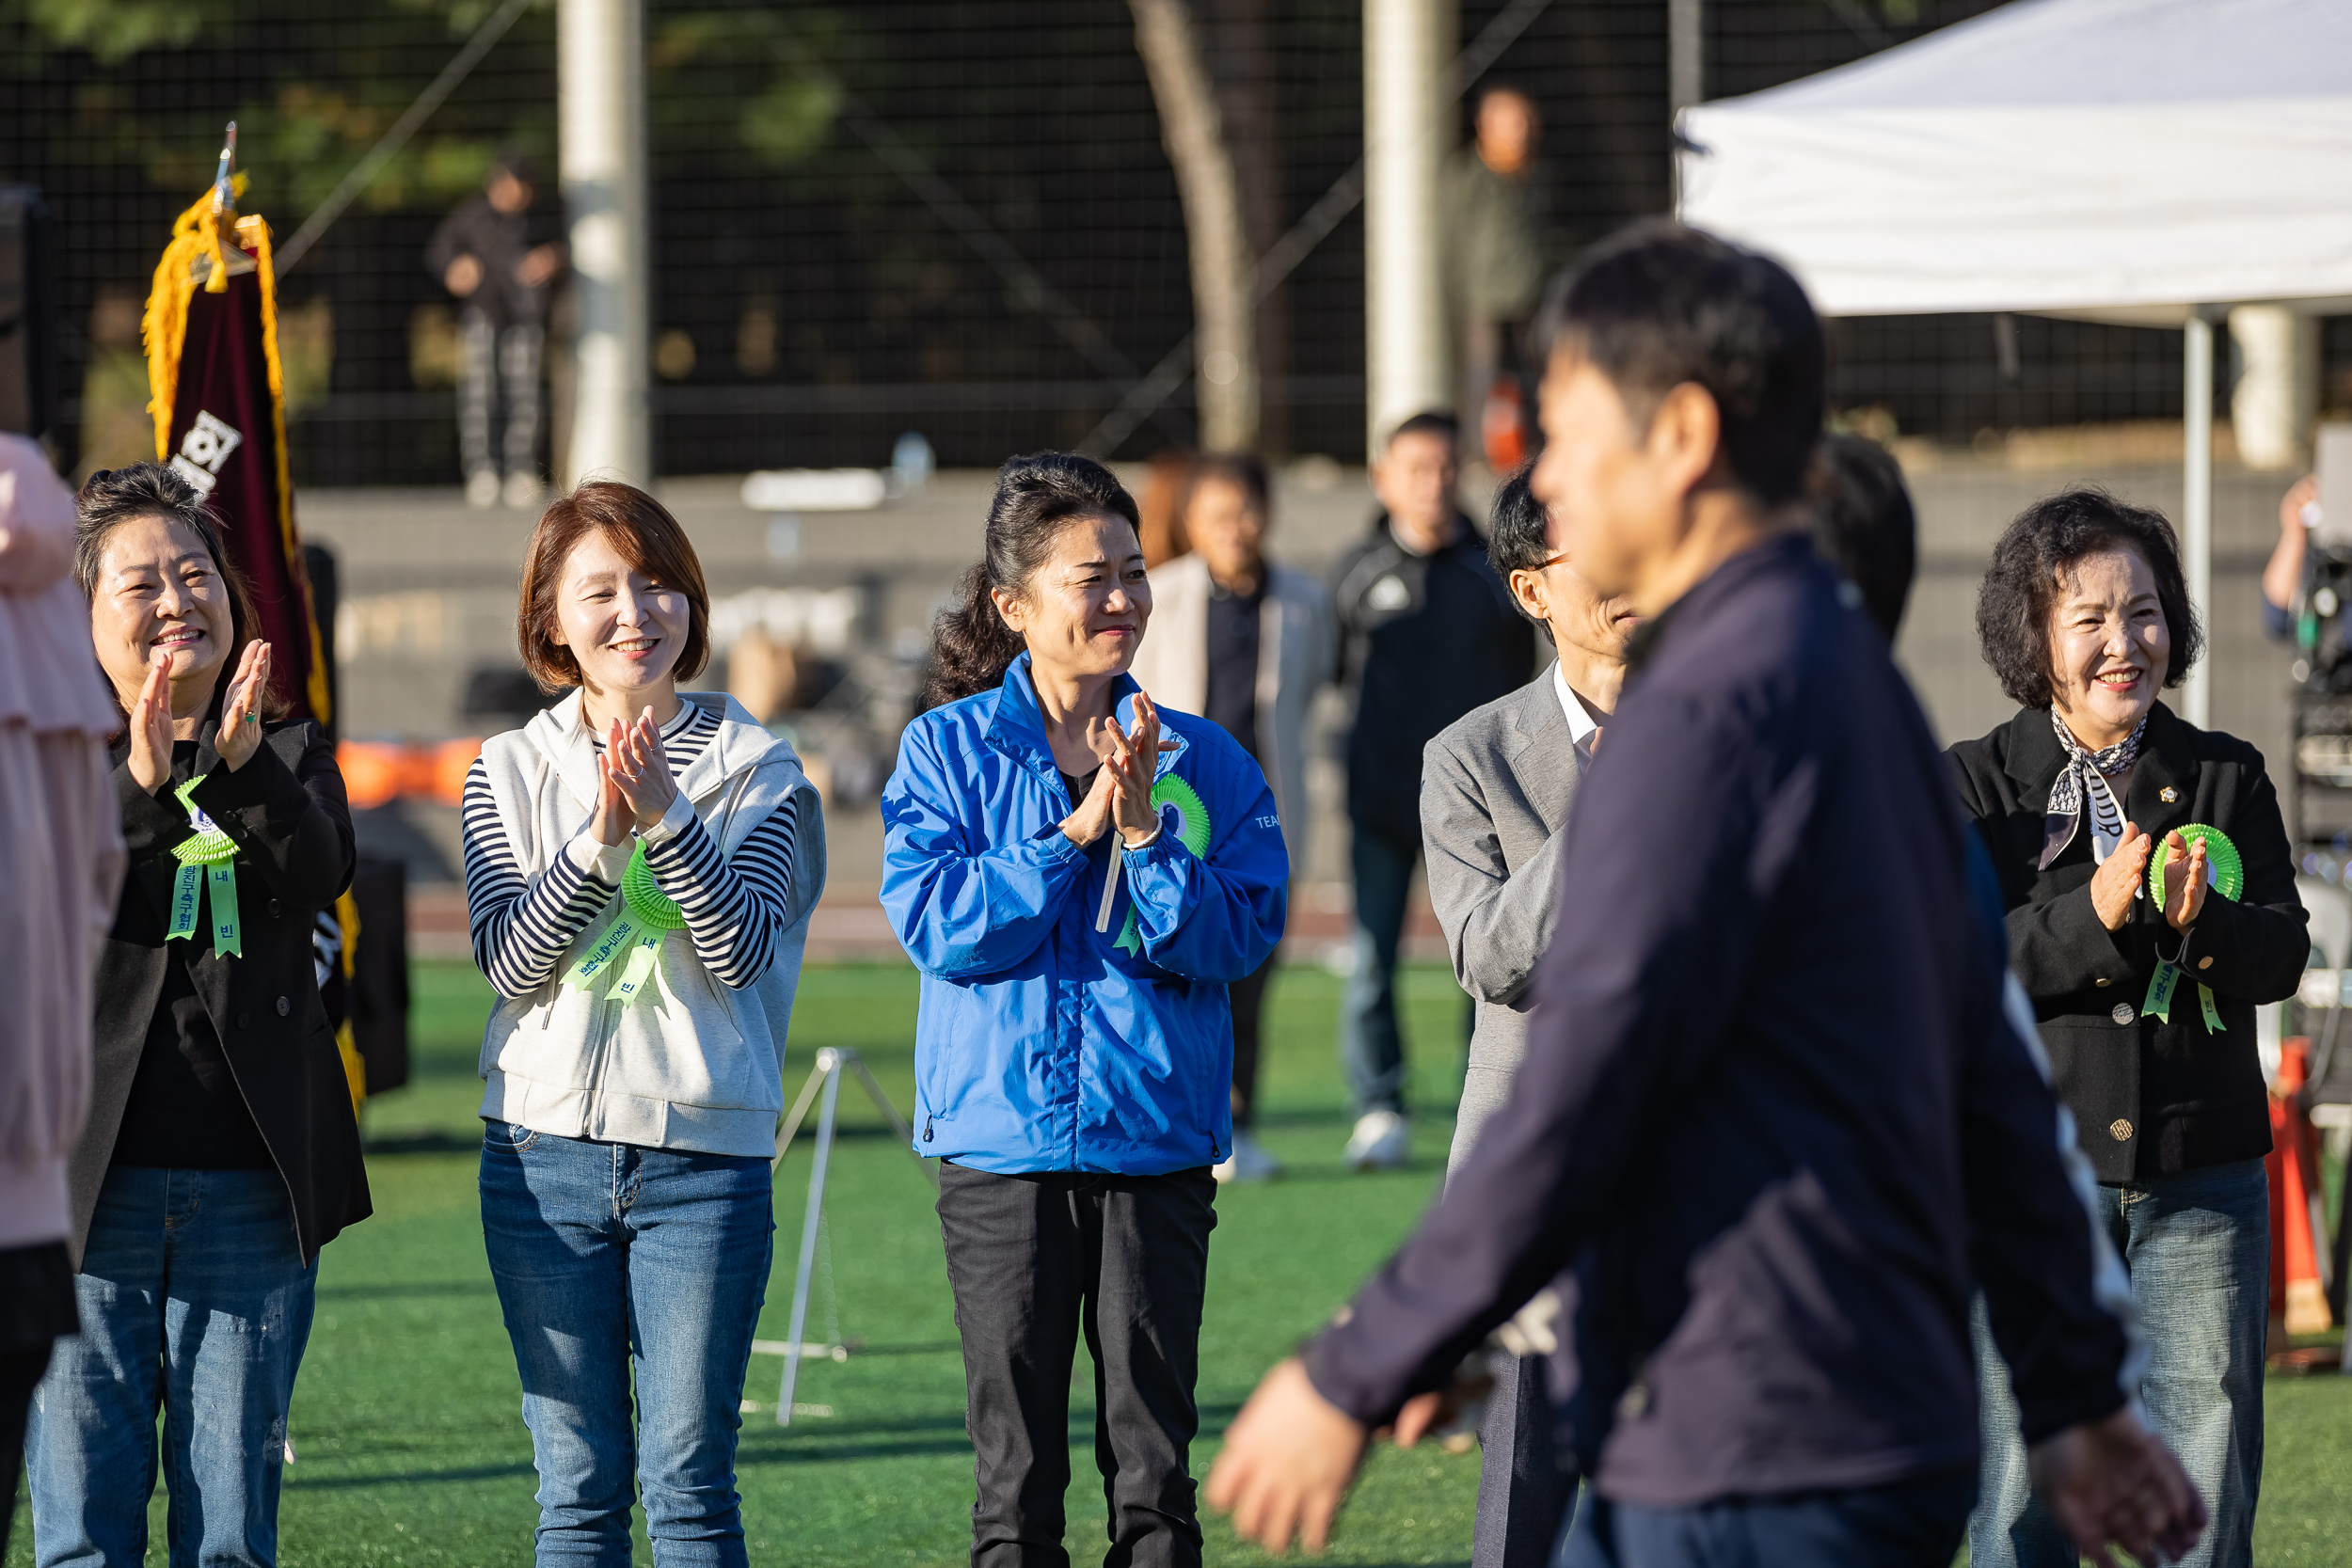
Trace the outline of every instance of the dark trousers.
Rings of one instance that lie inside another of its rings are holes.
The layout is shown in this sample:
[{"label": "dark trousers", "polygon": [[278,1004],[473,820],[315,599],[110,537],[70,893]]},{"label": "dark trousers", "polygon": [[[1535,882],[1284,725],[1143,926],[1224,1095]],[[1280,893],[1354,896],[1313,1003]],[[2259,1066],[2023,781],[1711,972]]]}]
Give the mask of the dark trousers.
[{"label": "dark trousers", "polygon": [[1418,840],[1395,840],[1359,825],[1351,831],[1351,870],[1354,886],[1354,968],[1343,993],[1340,1039],[1342,1062],[1358,1117],[1375,1110],[1404,1111],[1405,1064],[1395,1002],[1395,971],[1413,868],[1421,851]]},{"label": "dark trousers", "polygon": [[1082,1331],[1095,1366],[1096,1456],[1108,1508],[1107,1568],[1196,1568],[1203,1557],[1188,1451],[1197,1429],[1198,1347],[1216,1184],[1206,1167],[1151,1177],[1062,1173],[1002,1176],[946,1163],[938,1206],[967,1377],[967,1428],[977,1454],[972,1568],[1066,1568],[1064,1495],[1070,1482],[1069,1392],[1075,1345]]},{"label": "dark trousers", "polygon": [[[1357,1117],[1376,1110],[1404,1111],[1406,1070],[1395,1000],[1395,975],[1414,870],[1422,850],[1418,835],[1399,838],[1357,825],[1351,827],[1351,868],[1354,883],[1354,968],[1343,996],[1339,1051]],[[1466,1046],[1473,1018],[1467,1006],[1462,1013]]]},{"label": "dark trousers", "polygon": [[1978,1486],[1975,1465],[1963,1464],[1879,1486],[1758,1497],[1739,1497],[1678,1508],[1650,1508],[1611,1502],[1586,1488],[1554,1559],[1556,1568],[1949,1568],[1961,1544]]},{"label": "dark trousers", "polygon": [[1495,1381],[1481,1426],[1482,1459],[1471,1568],[1541,1568],[1549,1562],[1576,1486],[1574,1459],[1560,1453],[1554,1439],[1554,1417],[1544,1383],[1544,1364],[1539,1357],[1521,1358],[1498,1350],[1489,1354],[1490,1369]]},{"label": "dark trousers", "polygon": [[16,1517],[16,1479],[24,1470],[24,1418],[33,1405],[33,1391],[50,1368],[50,1349],[64,1333],[75,1333],[81,1325],[73,1310],[73,1268],[63,1242],[39,1242],[31,1246],[0,1247],[0,1486],[8,1486],[8,1497],[0,1497],[0,1562],[8,1559],[8,1529]]},{"label": "dark trousers", "polygon": [[32,1398],[49,1365],[56,1338],[78,1332],[72,1269],[64,1241],[0,1249],[0,1560],[6,1560],[18,1481],[23,1471],[26,1419]]},{"label": "dark trousers", "polygon": [[1231,1101],[1232,1125],[1238,1131],[1252,1127],[1261,1052],[1261,1022],[1265,992],[1278,959],[1271,955],[1256,971],[1228,986],[1234,1045]]}]

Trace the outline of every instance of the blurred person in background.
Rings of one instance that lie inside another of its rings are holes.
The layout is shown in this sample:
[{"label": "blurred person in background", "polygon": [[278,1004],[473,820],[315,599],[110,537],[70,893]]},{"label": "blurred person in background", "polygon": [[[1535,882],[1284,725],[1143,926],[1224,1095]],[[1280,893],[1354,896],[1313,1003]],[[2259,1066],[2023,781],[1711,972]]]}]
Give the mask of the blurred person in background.
[{"label": "blurred person in background", "polygon": [[[2238,1568],[2248,1563],[2264,1453],[2263,1386],[2269,1276],[2269,1197],[2264,1161],[2273,1139],[2253,1009],[2294,995],[2311,948],[2281,814],[2259,752],[2241,739],[2187,724],[2157,697],[2185,679],[2204,647],[2170,525],[2160,514],[2085,487],[2029,505],[1995,544],[1976,614],[1983,657],[2021,711],[1988,736],[1951,747],[1963,804],[1992,855],[2006,907],[2011,962],[2040,1019],[2058,1091],[2071,1110],[2100,1183],[2101,1216],[2127,1268],[2151,1354],[2141,1393],[2156,1430],[2179,1454],[2215,1522],[2185,1563]],[[1981,1498],[1969,1530],[1977,1568],[2072,1564],[2073,1545],[2031,1494],[2014,1400],[1979,1313],[1977,1330],[1986,1438]],[[2215,855],[2192,825],[2219,830],[2233,848]],[[2165,857],[2161,902],[2149,877],[2153,856]],[[2217,889],[2234,861],[2243,885]]]},{"label": "blurred person in background", "polygon": [[74,576],[87,601],[86,628],[119,711],[110,793],[129,856],[97,968],[92,1102],[69,1170],[79,1335],[61,1340],[37,1395],[28,1440],[37,1560],[135,1565],[146,1556],[150,1497],[159,1472],[166,1478],[174,1563],[272,1563],[290,1404],[312,1321],[320,1249],[371,1210],[350,1085],[318,990],[312,928],[353,878],[354,834],[332,747],[316,722],[274,721],[270,646],[259,639],[254,607],[198,493],[169,468],[148,462],[91,476],[79,496]]},{"label": "blurred person in background", "polygon": [[2306,474],[2282,494],[2279,508],[2280,535],[2261,578],[2265,632],[2276,641],[2287,641],[2294,636],[2293,613],[2296,599],[2304,587],[2303,575],[2312,530],[2319,521],[2317,476]]},{"label": "blurred person in background", "polygon": [[1217,1164],[1230,1154],[1231,987],[1262,969],[1282,936],[1289,869],[1275,797],[1255,762],[1218,723],[1155,705],[1127,673],[1154,610],[1131,497],[1104,467],[1082,457],[1047,451],[1007,462],[990,508],[983,554],[935,626],[930,709],[910,723],[881,806],[886,832],[882,907],[920,974],[914,1151],[942,1160],[938,1209],[967,1379],[967,1427],[976,1452],[973,1568],[1067,1568],[1064,1497],[1070,1481],[1069,1402],[1073,1353],[1083,1336],[1095,1367],[1095,1452],[1109,1512],[1107,1564],[1194,1568],[1202,1553],[1188,1449],[1200,1425],[1195,1392]]},{"label": "blurred person in background", "polygon": [[1345,1156],[1359,1169],[1397,1168],[1410,1157],[1404,1057],[1395,1001],[1395,971],[1413,871],[1422,848],[1420,800],[1423,747],[1461,715],[1521,687],[1534,667],[1534,634],[1487,560],[1486,544],[1458,506],[1454,420],[1431,411],[1405,420],[1384,443],[1370,478],[1382,508],[1367,538],[1342,556],[1329,577],[1339,643],[1338,679],[1350,698],[1351,725],[1345,744],[1354,906],[1354,965],[1343,1003],[1339,1046],[1357,1117]]},{"label": "blurred person in background", "polygon": [[1851,590],[1853,598],[1893,647],[1917,567],[1915,510],[1898,461],[1883,446],[1864,436],[1848,434],[1825,435],[1816,451],[1808,491],[1812,505],[1812,531],[1816,550],[1837,570]]},{"label": "blurred person in background", "polygon": [[523,663],[544,689],[571,691],[524,727],[489,738],[465,782],[462,809],[467,894],[475,961],[498,995],[482,1044],[480,1197],[485,1248],[517,1366],[539,1481],[536,1561],[628,1563],[632,1500],[641,1496],[658,1562],[738,1568],[747,1560],[735,1465],[744,1379],[772,1257],[772,1173],[783,1058],[810,913],[823,887],[825,843],[820,805],[792,750],[724,693],[676,689],[703,668],[708,645],[708,598],[701,565],[682,528],[659,500],[624,483],[588,483],[550,503],[532,535],[520,580],[516,628]]},{"label": "blurred person in background", "polygon": [[[1197,459],[1177,511],[1191,552],[1154,568],[1150,576],[1154,601],[1150,633],[1136,652],[1130,673],[1157,704],[1217,722],[1259,764],[1273,789],[1294,877],[1304,864],[1311,841],[1305,765],[1312,701],[1329,676],[1333,655],[1331,623],[1326,588],[1313,576],[1268,560],[1263,545],[1272,516],[1266,466],[1255,455],[1208,453]],[[1281,1167],[1252,1133],[1264,995],[1276,960],[1271,955],[1256,971],[1229,987],[1234,1037],[1232,1151],[1213,1171],[1219,1180],[1260,1180],[1278,1175]]]},{"label": "blurred person in background", "polygon": [[33,439],[0,434],[0,791],[10,803],[0,823],[0,951],[9,955],[9,1006],[0,1023],[0,1558],[5,1558],[29,1403],[58,1338],[77,1331],[68,1166],[87,1110],[91,1077],[93,972],[121,883],[124,852],[111,796],[105,741],[122,723],[89,656],[88,611],[72,581],[76,517],[73,499]]},{"label": "blurred person in background", "polygon": [[2081,1545],[2178,1554],[2195,1541],[2205,1515],[2175,1460],[2139,1419],[2127,1289],[2095,1226],[2070,1121],[2042,1077],[2024,994],[2005,980],[1998,899],[1950,802],[1950,778],[1906,682],[1806,539],[1804,486],[1822,420],[1826,355],[1818,318],[1785,268],[1702,233],[1653,222],[1597,248],[1546,307],[1545,451],[1534,476],[1580,576],[1643,613],[1622,703],[1575,807],[1563,863],[1574,882],[1536,982],[1543,1000],[1515,1086],[1412,1239],[1302,1353],[1270,1371],[1232,1426],[1206,1489],[1242,1535],[1278,1551],[1298,1531],[1316,1549],[1377,1428],[1409,1442],[1443,1413],[1438,1394],[1491,1330],[1549,1362],[1587,1486],[1555,1551],[1558,1568],[1678,1568],[1735,1562],[1949,1567],[1977,1492],[1978,1398],[1965,1323],[1972,1287],[1986,1291],[2001,1349],[2013,1356],[2035,1475]]},{"label": "blurred person in background", "polygon": [[1544,278],[1542,180],[1535,157],[1542,124],[1534,102],[1518,87],[1495,85],[1478,98],[1472,144],[1453,153],[1442,167],[1439,198],[1443,230],[1440,259],[1450,317],[1455,327],[1461,376],[1462,458],[1469,462],[1482,457],[1498,470],[1515,467],[1526,453],[1531,420],[1516,357],[1519,330],[1537,301]]},{"label": "blurred person in background", "polygon": [[[509,152],[493,164],[482,192],[469,197],[448,214],[434,233],[425,254],[426,269],[461,303],[458,413],[460,452],[468,502],[481,509],[503,499],[510,507],[532,507],[541,494],[537,452],[541,405],[541,369],[549,289],[564,265],[564,246],[552,239],[534,244],[533,193],[527,163]],[[493,410],[502,391],[505,419],[502,440],[493,454]]]},{"label": "blurred person in background", "polygon": [[[1498,490],[1491,514],[1487,554],[1520,610],[1557,651],[1553,664],[1527,686],[1469,713],[1427,743],[1420,805],[1431,897],[1460,985],[1474,1000],[1474,1028],[1448,1166],[1458,1170],[1485,1124],[1509,1099],[1535,1002],[1532,981],[1552,938],[1564,896],[1563,856],[1570,813],[1624,685],[1629,644],[1640,622],[1629,600],[1601,596],[1573,567],[1550,513],[1531,492],[1531,464],[1513,473]],[[1548,1561],[1573,1483],[1574,1463],[1555,1445],[1540,1360],[1496,1351],[1489,1357],[1494,1383],[1480,1431],[1484,1447],[1473,1560],[1478,1568],[1539,1568]]]}]

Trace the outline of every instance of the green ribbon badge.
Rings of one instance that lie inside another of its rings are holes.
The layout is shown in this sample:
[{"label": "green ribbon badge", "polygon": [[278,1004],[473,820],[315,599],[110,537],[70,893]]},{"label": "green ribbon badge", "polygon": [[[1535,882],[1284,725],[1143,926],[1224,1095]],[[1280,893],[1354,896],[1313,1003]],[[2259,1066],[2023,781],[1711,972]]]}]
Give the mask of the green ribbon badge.
[{"label": "green ribbon badge", "polygon": [[[1155,781],[1151,802],[1163,816],[1170,806],[1177,812],[1174,834],[1196,858],[1205,858],[1214,836],[1214,827],[1204,804],[1189,784],[1170,771]],[[1132,898],[1123,927],[1115,946],[1135,956],[1141,956],[1141,940]]]},{"label": "green ribbon badge", "polygon": [[208,884],[211,892],[211,923],[214,950],[219,956],[242,956],[241,931],[233,865],[236,845],[191,799],[192,791],[203,781],[200,775],[179,786],[174,794],[187,813],[196,835],[174,847],[172,853],[180,864],[174,879],[167,940],[191,940],[197,935],[199,904]]},{"label": "green ribbon badge", "polygon": [[574,967],[567,977],[571,983],[588,989],[618,959],[622,959],[619,977],[611,993],[611,999],[626,1005],[641,992],[656,968],[661,939],[669,932],[684,928],[686,922],[676,904],[660,890],[641,839],[636,845],[622,879],[623,912]]},{"label": "green ribbon badge", "polygon": [[[2222,896],[2235,901],[2243,888],[2242,858],[2228,837],[2216,828],[2201,824],[2189,824],[2176,830],[2186,844],[2204,843],[2212,889]],[[2160,961],[2140,1011],[2169,1023],[2171,999],[2184,974],[2171,961]],[[2148,894],[2160,913],[2165,907],[2165,847],[2160,840],[2150,856]],[[2225,1033],[2212,990],[2200,981],[2198,987],[2202,1020],[2209,1033]]]}]

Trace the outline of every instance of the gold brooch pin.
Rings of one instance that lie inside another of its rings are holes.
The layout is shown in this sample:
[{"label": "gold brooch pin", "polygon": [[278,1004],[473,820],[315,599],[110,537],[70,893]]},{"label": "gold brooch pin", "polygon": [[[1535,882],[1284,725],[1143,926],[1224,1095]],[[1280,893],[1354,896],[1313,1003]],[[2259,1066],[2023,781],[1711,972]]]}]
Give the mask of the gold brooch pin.
[{"label": "gold brooch pin", "polygon": [[2159,791],[2159,800],[2166,803],[2174,803],[2179,800],[2178,790],[2171,786],[2166,786]]}]

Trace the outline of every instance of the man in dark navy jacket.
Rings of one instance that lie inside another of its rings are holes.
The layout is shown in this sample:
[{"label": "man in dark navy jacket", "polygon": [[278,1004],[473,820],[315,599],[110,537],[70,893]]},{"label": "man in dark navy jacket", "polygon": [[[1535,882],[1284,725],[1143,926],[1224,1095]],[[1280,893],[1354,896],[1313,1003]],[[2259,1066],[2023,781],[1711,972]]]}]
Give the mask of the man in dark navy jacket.
[{"label": "man in dark navy jacket", "polygon": [[2104,1259],[2065,1160],[2073,1139],[2026,1039],[2004,1015],[2004,957],[1995,929],[1974,911],[1963,831],[1934,740],[1876,628],[1848,607],[1805,537],[1800,493],[1823,409],[1823,341],[1804,293],[1779,265],[1690,230],[1656,226],[1606,245],[1554,294],[1537,494],[1564,511],[1565,552],[1599,593],[1629,595],[1645,618],[1625,698],[1567,831],[1577,897],[1564,903],[1518,1085],[1421,1228],[1330,1328],[1270,1375],[1232,1429],[1208,1493],[1245,1534],[1279,1548],[1298,1528],[1318,1546],[1373,1430],[1424,1431],[1457,1364],[1491,1332],[1553,1356],[1589,1488],[1560,1548],[1568,1568],[1731,1562],[1948,1565],[1974,1497],[1979,1434],[1966,1317],[1971,1288],[1984,1290],[2046,1498],[2085,1549],[2185,1550],[2204,1522],[2201,1502],[2137,1411],[2133,1341],[2098,1290]]}]

